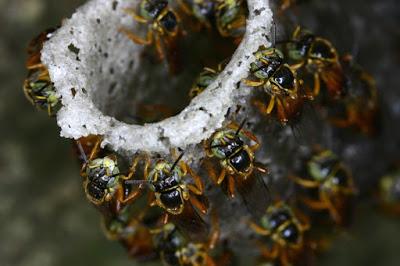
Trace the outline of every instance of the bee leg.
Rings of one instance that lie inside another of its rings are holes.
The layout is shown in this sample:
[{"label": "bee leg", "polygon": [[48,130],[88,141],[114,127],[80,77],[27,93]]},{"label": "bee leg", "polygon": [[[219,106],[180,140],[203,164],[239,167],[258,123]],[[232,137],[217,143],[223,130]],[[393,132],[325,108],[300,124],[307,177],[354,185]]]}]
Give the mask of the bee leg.
[{"label": "bee leg", "polygon": [[289,266],[293,265],[289,262],[288,252],[286,248],[282,248],[281,250],[280,261],[282,266]]},{"label": "bee leg", "polygon": [[301,223],[301,224],[300,228],[301,226],[302,231],[305,231],[309,229],[310,227],[310,219],[305,215],[301,212],[297,210],[295,210],[295,214],[298,218]]},{"label": "bee leg", "polygon": [[257,87],[261,86],[266,82],[262,80],[256,81],[245,79],[242,80],[245,85],[252,87]]},{"label": "bee leg", "polygon": [[135,43],[141,45],[150,45],[153,41],[153,32],[150,28],[147,33],[146,39],[142,39],[142,38],[134,34],[127,29],[125,28],[121,28],[118,30],[126,35],[126,37],[127,37]]},{"label": "bee leg", "polygon": [[154,193],[154,192],[149,192],[147,198],[148,205],[152,207],[158,204],[157,203]]},{"label": "bee leg", "polygon": [[324,201],[315,200],[305,197],[301,197],[301,201],[305,204],[312,209],[317,210],[324,210],[329,208],[327,203]]},{"label": "bee leg", "polygon": [[209,250],[215,249],[214,248],[215,246],[218,241],[220,234],[220,229],[219,225],[217,211],[216,213],[215,208],[212,213],[211,222],[212,230],[207,246]]},{"label": "bee leg", "polygon": [[228,178],[228,193],[230,198],[234,198],[235,196],[235,184],[234,179],[232,175],[229,175]]},{"label": "bee leg", "polygon": [[334,223],[340,224],[338,225],[342,224],[342,217],[330,199],[326,193],[321,193],[321,198],[326,204],[326,208],[328,209],[329,213],[334,221],[336,222]]},{"label": "bee leg", "polygon": [[191,10],[189,6],[181,0],[177,0],[179,6],[182,11],[188,15],[191,16],[193,15]]},{"label": "bee leg", "polygon": [[212,164],[207,160],[204,160],[203,163],[203,165],[210,179],[215,183],[217,183],[217,176]]},{"label": "bee leg", "polygon": [[[202,69],[211,73],[215,74],[219,73],[217,71],[213,69],[208,67],[205,67]],[[219,68],[220,70],[220,66],[218,64],[218,69],[220,72]]]},{"label": "bee leg", "polygon": [[256,233],[260,235],[267,236],[271,235],[270,234],[270,231],[266,229],[265,229],[262,227],[251,221],[249,221],[247,222],[250,228]]},{"label": "bee leg", "polygon": [[191,204],[199,210],[204,214],[206,214],[208,209],[208,208],[205,204],[201,202],[193,195],[189,198]]},{"label": "bee leg", "polygon": [[279,250],[277,246],[275,245],[274,244],[271,250],[267,248],[265,244],[259,241],[255,241],[255,243],[257,246],[262,256],[267,259],[276,259],[279,254]]},{"label": "bee leg", "polygon": [[314,87],[313,91],[314,97],[318,96],[320,92],[320,78],[318,73],[314,73]]},{"label": "bee leg", "polygon": [[257,100],[253,100],[252,103],[259,111],[262,114],[267,116],[271,113],[269,111],[268,113],[267,107],[266,109],[265,103],[261,102],[263,101]]},{"label": "bee leg", "polygon": [[161,62],[165,57],[164,51],[163,48],[161,39],[158,33],[156,33],[155,40],[155,44],[158,57],[158,58]]},{"label": "bee leg", "polygon": [[309,180],[307,180],[297,176],[288,174],[288,178],[290,179],[296,183],[297,184],[303,187],[308,188],[318,188],[320,184],[318,184],[320,183],[315,181]]},{"label": "bee leg", "polygon": [[142,24],[148,23],[148,20],[142,17],[137,14],[136,13],[134,9],[130,8],[124,8],[123,11],[127,14],[131,16],[134,20],[140,23],[144,23]]},{"label": "bee leg", "polygon": [[165,212],[162,218],[162,224],[164,225],[168,223],[169,221],[169,216],[168,212]]},{"label": "bee leg", "polygon": [[277,104],[277,115],[279,120],[282,124],[286,124],[288,122],[288,118],[286,113],[285,108],[280,99],[278,99],[276,100]]},{"label": "bee leg", "polygon": [[193,192],[198,195],[202,195],[203,194],[204,186],[202,181],[200,177],[195,173],[193,171],[190,167],[185,164],[189,173],[192,177],[195,183],[195,185],[188,185],[189,189]]},{"label": "bee leg", "polygon": [[224,169],[222,169],[220,174],[217,180],[217,184],[220,185],[224,180],[226,176],[226,170]]}]

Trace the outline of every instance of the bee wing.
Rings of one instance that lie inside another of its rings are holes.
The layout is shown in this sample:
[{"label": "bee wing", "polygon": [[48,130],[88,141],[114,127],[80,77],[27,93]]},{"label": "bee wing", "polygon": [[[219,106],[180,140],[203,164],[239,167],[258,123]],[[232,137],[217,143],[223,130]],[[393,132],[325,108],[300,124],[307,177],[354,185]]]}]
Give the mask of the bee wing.
[{"label": "bee wing", "polygon": [[177,215],[171,215],[171,221],[175,224],[185,232],[190,235],[196,240],[197,239],[201,240],[208,236],[208,232],[207,225],[200,215],[196,211],[192,205],[188,202],[186,202],[182,213]]},{"label": "bee wing", "polygon": [[271,195],[269,189],[265,183],[261,172],[255,169],[250,176],[245,179],[241,178],[236,178],[236,188],[238,192],[241,196],[247,208],[252,216],[256,219],[260,218],[264,213],[266,208],[270,205],[271,201]]},{"label": "bee wing", "polygon": [[345,80],[342,67],[339,63],[337,63],[328,67],[322,71],[321,76],[322,79],[326,85],[329,95],[334,99],[336,99],[340,97],[344,94],[344,82]]},{"label": "bee wing", "polygon": [[341,193],[333,195],[329,196],[329,201],[333,210],[333,213],[331,210],[331,214],[336,223],[341,226],[349,226],[351,222],[352,218],[353,208],[354,206],[353,197],[354,196]]}]

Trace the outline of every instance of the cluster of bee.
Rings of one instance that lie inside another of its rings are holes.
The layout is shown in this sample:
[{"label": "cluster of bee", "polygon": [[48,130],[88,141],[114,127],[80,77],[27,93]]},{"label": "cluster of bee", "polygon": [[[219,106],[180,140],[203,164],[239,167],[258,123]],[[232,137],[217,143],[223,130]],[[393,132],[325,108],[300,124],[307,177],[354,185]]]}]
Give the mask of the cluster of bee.
[{"label": "cluster of bee", "polygon": [[[154,44],[158,57],[160,61],[166,58],[170,68],[170,73],[175,73],[177,68],[174,56],[177,52],[177,40],[187,34],[182,25],[196,24],[209,30],[216,29],[222,37],[232,37],[239,41],[245,32],[246,20],[246,12],[245,1],[241,0],[178,0],[176,6],[180,8],[173,8],[167,0],[142,0],[137,7],[128,8],[124,11],[131,16],[136,22],[148,25],[147,26],[146,38],[143,38],[125,28],[121,28],[120,31],[136,44],[143,45],[150,45]],[[182,24],[180,12],[186,18],[187,16],[190,20]]]},{"label": "cluster of bee", "polygon": [[[223,265],[234,265],[236,260],[231,249],[229,235],[221,235],[219,210],[206,194],[205,183],[211,183],[213,189],[221,190],[228,202],[239,197],[247,208],[248,215],[244,221],[238,216],[238,222],[252,234],[250,238],[260,255],[260,265],[309,265],[308,260],[323,249],[329,236],[318,231],[322,227],[344,227],[349,223],[354,198],[358,190],[350,169],[330,149],[316,148],[303,160],[300,167],[288,175],[285,180],[296,188],[296,197],[282,198],[272,193],[271,184],[265,184],[269,174],[267,166],[259,162],[257,155],[261,147],[259,138],[248,129],[244,122],[228,121],[201,144],[202,159],[199,163],[185,159],[184,153],[173,150],[168,154],[156,155],[138,151],[128,163],[116,154],[101,147],[102,136],[86,136],[75,142],[82,166],[83,187],[88,200],[102,213],[104,231],[110,239],[120,241],[132,258],[143,261],[159,259],[166,265],[204,266]],[[353,128],[367,135],[375,135],[378,109],[378,95],[374,79],[353,61],[350,55],[340,56],[331,42],[297,26],[289,40],[271,46],[261,46],[254,54],[254,60],[249,66],[249,76],[241,81],[247,86],[240,89],[252,89],[261,91],[251,101],[257,111],[263,115],[276,119],[283,125],[294,122],[300,117],[304,105],[308,102],[324,111],[329,122],[340,128]],[[137,8],[124,10],[138,22],[149,26],[144,39],[124,28],[120,30],[134,42],[143,45],[155,45],[158,56],[162,59],[166,57],[178,37],[183,35],[180,16],[169,4],[167,0],[142,0]],[[209,29],[215,27],[221,36],[239,38],[244,33],[246,13],[245,3],[241,0],[179,0],[178,4],[186,15],[190,15],[202,26]],[[57,95],[46,68],[39,60],[43,42],[49,39],[52,31],[47,31],[38,36],[30,45],[27,66],[29,73],[24,85],[24,93],[34,105],[54,116],[62,101]],[[398,168],[381,178],[379,185],[379,204],[390,213],[400,214],[400,172]],[[189,92],[190,98],[194,98],[205,90],[216,78],[223,68],[221,63],[216,69],[205,67],[193,84]],[[282,9],[286,9],[293,1],[286,0]]]}]

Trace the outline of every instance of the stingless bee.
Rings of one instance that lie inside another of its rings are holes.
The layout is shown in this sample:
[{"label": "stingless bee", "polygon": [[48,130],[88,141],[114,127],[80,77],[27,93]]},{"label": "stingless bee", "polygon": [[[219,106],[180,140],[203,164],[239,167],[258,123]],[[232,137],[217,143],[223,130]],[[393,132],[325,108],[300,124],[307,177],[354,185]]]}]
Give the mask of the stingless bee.
[{"label": "stingless bee", "polygon": [[213,228],[210,234],[208,241],[204,242],[195,242],[191,240],[180,230],[172,223],[165,224],[161,229],[152,230],[153,234],[155,234],[155,242],[161,258],[162,262],[167,265],[198,266],[214,266],[218,265],[211,256],[211,252],[214,248],[219,238],[219,228],[214,218],[212,226]]},{"label": "stingless bee", "polygon": [[119,169],[116,156],[112,154],[101,157],[97,157],[100,150],[100,145],[103,138],[96,136],[97,139],[90,153],[89,157],[87,157],[83,147],[79,140],[77,140],[77,145],[83,159],[84,163],[82,167],[81,174],[84,178],[83,186],[88,200],[97,206],[100,206],[108,202],[115,201],[116,212],[124,205],[136,199],[141,194],[139,189],[126,195],[125,188],[125,181],[131,179],[134,173],[134,170],[139,160],[134,160],[128,175],[122,174]]},{"label": "stingless bee", "polygon": [[243,0],[216,0],[215,12],[216,22],[216,26],[221,36],[226,37],[242,37],[245,31],[246,21],[245,9],[243,5]]},{"label": "stingless bee", "polygon": [[133,19],[140,23],[147,24],[148,28],[146,38],[146,40],[136,35],[125,28],[121,28],[120,31],[124,33],[130,39],[134,42],[141,45],[150,45],[154,43],[160,60],[164,59],[165,55],[165,49],[168,49],[172,44],[181,31],[179,24],[180,24],[180,20],[178,16],[168,5],[168,0],[141,0],[138,15],[134,9],[125,9],[126,12],[133,17]]},{"label": "stingless bee", "polygon": [[215,9],[216,1],[214,0],[178,0],[178,2],[184,12],[189,15],[192,16],[192,15],[199,21],[201,25],[204,25],[207,29],[211,29],[213,22],[214,24],[215,16]]},{"label": "stingless bee", "polygon": [[292,118],[298,115],[303,104],[303,97],[300,93],[300,82],[297,78],[296,73],[296,67],[288,65],[284,61],[284,56],[282,52],[275,48],[267,48],[262,46],[255,54],[256,60],[250,64],[250,76],[242,81],[247,85],[253,87],[259,87],[263,89],[269,97],[269,102],[267,105],[263,102],[257,99],[253,101],[254,105],[259,109],[262,114],[269,115],[272,111],[276,105],[276,113],[278,118],[281,123],[285,124]]},{"label": "stingless bee", "polygon": [[344,95],[343,85],[344,79],[342,67],[339,60],[338,52],[331,42],[321,37],[317,36],[306,30],[305,30],[298,26],[293,33],[292,38],[287,44],[288,53],[288,57],[296,63],[295,68],[304,67],[307,72],[313,75],[314,83],[313,93],[314,97],[320,94],[321,80],[323,80],[327,88],[328,93],[331,98],[337,99]]},{"label": "stingless bee", "polygon": [[334,103],[330,109],[333,109],[334,113],[329,120],[336,126],[342,128],[351,128],[369,136],[374,136],[377,132],[377,120],[379,111],[378,92],[374,78],[369,74],[360,66],[354,62],[352,56],[347,55],[342,58],[344,72],[346,79],[346,95],[342,98]]},{"label": "stingless bee", "polygon": [[312,209],[319,210],[328,210],[330,215],[335,222],[339,225],[345,224],[348,213],[350,201],[350,197],[356,193],[356,189],[354,183],[350,170],[344,165],[332,151],[328,150],[322,150],[313,156],[307,163],[307,177],[300,177],[293,175],[289,175],[289,178],[302,187],[310,189],[315,189],[318,191],[318,195],[317,199],[305,197],[302,198],[303,202]]},{"label": "stingless bee", "polygon": [[26,66],[28,70],[28,75],[24,82],[23,89],[26,97],[33,105],[42,110],[46,110],[49,116],[54,116],[61,106],[61,102],[60,98],[57,94],[54,85],[50,79],[49,73],[47,67],[42,64],[41,59],[41,51],[43,48],[43,43],[51,38],[54,29],[49,29],[33,39],[29,45],[28,50],[29,57],[26,63]]},{"label": "stingless bee", "polygon": [[215,80],[218,75],[222,70],[222,66],[220,63],[217,70],[212,69],[207,67],[203,68],[203,70],[199,75],[192,86],[189,93],[189,96],[191,99],[195,97],[201,93]]},{"label": "stingless bee", "polygon": [[[269,192],[261,174],[266,174],[268,171],[264,166],[256,162],[254,153],[259,147],[259,142],[256,136],[243,128],[245,120],[239,125],[232,122],[225,127],[215,132],[208,140],[204,142],[204,146],[207,157],[204,161],[204,165],[210,178],[218,185],[225,185],[227,194],[231,197],[235,197],[235,187],[248,207],[252,205],[251,213],[257,215],[258,208],[255,206],[262,206],[263,209],[269,202]],[[255,142],[250,147],[246,142]],[[214,169],[221,168],[219,173]]]},{"label": "stingless bee", "polygon": [[295,259],[301,252],[304,248],[305,244],[304,236],[304,232],[309,229],[309,223],[307,218],[299,213],[297,213],[288,205],[281,201],[279,201],[268,207],[265,213],[259,221],[260,225],[250,221],[249,224],[250,228],[257,234],[267,237],[272,243],[272,248],[270,249],[263,243],[257,242],[263,257],[270,260],[278,258],[283,266],[291,265]]}]

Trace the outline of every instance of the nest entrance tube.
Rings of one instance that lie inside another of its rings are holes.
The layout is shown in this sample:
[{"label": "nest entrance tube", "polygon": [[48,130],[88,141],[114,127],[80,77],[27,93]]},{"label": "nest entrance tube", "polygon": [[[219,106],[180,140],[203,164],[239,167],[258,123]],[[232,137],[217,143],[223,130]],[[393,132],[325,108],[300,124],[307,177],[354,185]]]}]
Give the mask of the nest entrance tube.
[{"label": "nest entrance tube", "polygon": [[63,25],[45,45],[42,54],[42,62],[48,67],[50,76],[62,100],[63,106],[57,115],[57,122],[61,129],[61,136],[75,139],[89,135],[103,135],[103,144],[116,152],[127,154],[131,154],[139,150],[166,153],[172,148],[179,147],[183,149],[191,145],[195,145],[207,138],[224,123],[226,111],[237,104],[237,100],[248,96],[251,90],[241,87],[240,81],[247,76],[250,62],[254,59],[253,54],[260,46],[269,44],[266,37],[269,33],[272,19],[268,1],[262,0],[248,0],[249,14],[245,36],[228,64],[215,81],[201,94],[195,98],[177,115],[158,122],[144,125],[131,125],[116,119],[124,107],[123,103],[129,93],[129,85],[133,84],[133,80],[147,74],[142,72],[140,55],[144,47],[133,43],[117,30],[122,26],[135,31],[137,25],[130,16],[123,12],[124,8],[136,6],[139,1],[124,1],[92,0],[83,6],[69,19],[64,21]]}]

